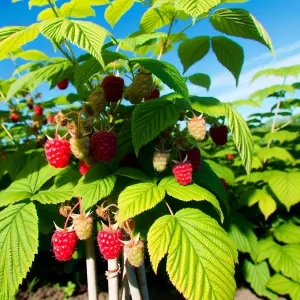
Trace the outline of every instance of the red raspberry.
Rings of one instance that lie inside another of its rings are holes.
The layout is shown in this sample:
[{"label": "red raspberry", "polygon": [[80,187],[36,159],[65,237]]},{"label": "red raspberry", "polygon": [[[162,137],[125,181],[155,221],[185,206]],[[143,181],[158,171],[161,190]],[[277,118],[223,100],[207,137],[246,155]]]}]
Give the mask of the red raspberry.
[{"label": "red raspberry", "polygon": [[92,145],[92,152],[93,154],[98,160],[107,162],[112,160],[115,156],[117,151],[117,137],[115,133],[111,132],[103,131],[101,131],[94,134],[91,139]]},{"label": "red raspberry", "polygon": [[107,228],[109,227],[104,226],[102,230],[99,231],[97,238],[99,249],[101,253],[106,260],[111,259],[116,259],[119,255],[123,245],[121,241],[123,238],[123,234],[121,230],[112,228],[113,229]]},{"label": "red raspberry", "polygon": [[47,118],[48,122],[49,123],[53,123],[54,122],[54,118],[52,114],[49,114]]},{"label": "red raspberry", "polygon": [[63,90],[65,90],[68,86],[69,82],[68,79],[64,79],[57,84],[58,89]]},{"label": "red raspberry", "polygon": [[227,139],[228,129],[226,125],[222,125],[219,127],[211,127],[210,130],[210,135],[212,139],[216,145],[220,145],[221,146],[226,144],[227,143]]},{"label": "red raspberry", "polygon": [[229,187],[229,186],[227,182],[222,178],[220,178],[220,180],[222,183],[226,191]]},{"label": "red raspberry", "polygon": [[150,99],[155,99],[160,97],[160,91],[158,89],[154,89],[151,93],[152,94],[148,97],[146,97],[145,96],[144,101],[152,100]]},{"label": "red raspberry", "polygon": [[64,230],[57,227],[56,226],[56,230],[53,235],[51,241],[52,241],[53,249],[55,256],[59,261],[66,261],[71,259],[75,250],[78,239],[78,238],[74,230],[70,231],[71,230]]},{"label": "red raspberry", "polygon": [[232,160],[233,159],[233,155],[232,154],[228,154],[227,157],[228,160]]},{"label": "red raspberry", "polygon": [[185,151],[180,151],[181,153],[181,157],[184,158],[187,156],[187,160],[191,162],[193,170],[193,172],[194,172],[200,169],[201,154],[199,148],[195,147],[190,149],[189,149]]},{"label": "red raspberry", "polygon": [[70,143],[64,139],[60,139],[56,138],[57,139],[50,139],[46,142],[44,146],[47,160],[50,164],[56,168],[65,168],[68,164],[71,153],[70,147]]},{"label": "red raspberry", "polygon": [[79,164],[79,172],[82,174],[80,175],[85,175],[92,167],[86,164],[84,160],[81,160]]},{"label": "red raspberry", "polygon": [[19,119],[19,115],[15,113],[12,113],[10,117],[12,122],[17,123]]},{"label": "red raspberry", "polygon": [[187,185],[191,183],[192,181],[192,171],[193,173],[192,164],[189,162],[178,162],[172,169],[172,171],[178,183],[182,185]]},{"label": "red raspberry", "polygon": [[117,102],[122,98],[124,89],[124,80],[120,77],[112,75],[109,75],[104,78],[101,84],[101,85],[103,89],[106,101],[111,102]]},{"label": "red raspberry", "polygon": [[43,108],[41,106],[37,105],[34,107],[34,111],[37,116],[41,116],[43,112]]}]

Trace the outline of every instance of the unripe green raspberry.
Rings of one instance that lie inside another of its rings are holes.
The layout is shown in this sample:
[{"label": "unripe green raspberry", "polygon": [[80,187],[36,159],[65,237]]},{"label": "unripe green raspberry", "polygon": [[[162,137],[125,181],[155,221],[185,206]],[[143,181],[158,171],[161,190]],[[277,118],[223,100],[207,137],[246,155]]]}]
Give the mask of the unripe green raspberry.
[{"label": "unripe green raspberry", "polygon": [[94,91],[89,95],[88,100],[88,101],[90,105],[94,111],[96,115],[98,115],[106,110],[105,109],[105,108],[108,103],[105,98],[104,93],[102,90],[96,90],[98,91]]},{"label": "unripe green raspberry", "polygon": [[140,240],[133,240],[129,242],[126,242],[124,247],[124,251],[127,256],[127,258],[129,262],[132,266],[137,267],[137,268],[141,266],[144,260],[144,242]]},{"label": "unripe green raspberry", "polygon": [[194,118],[188,121],[188,130],[191,136],[195,138],[198,141],[202,141],[205,139],[206,133],[206,124],[205,120],[201,117],[197,117],[195,116]]},{"label": "unripe green raspberry", "polygon": [[90,150],[90,139],[88,136],[82,137],[73,136],[70,140],[70,144],[71,150],[74,156],[80,160],[84,160],[87,156],[88,157]]},{"label": "unripe green raspberry", "polygon": [[153,155],[153,166],[155,170],[159,172],[164,172],[162,171],[166,170],[170,157],[170,153],[168,152],[155,151]]},{"label": "unripe green raspberry", "polygon": [[77,235],[80,240],[85,240],[89,239],[92,235],[93,227],[93,221],[92,217],[88,214],[87,215],[83,214],[84,215],[79,215],[73,214],[72,216],[74,228]]}]

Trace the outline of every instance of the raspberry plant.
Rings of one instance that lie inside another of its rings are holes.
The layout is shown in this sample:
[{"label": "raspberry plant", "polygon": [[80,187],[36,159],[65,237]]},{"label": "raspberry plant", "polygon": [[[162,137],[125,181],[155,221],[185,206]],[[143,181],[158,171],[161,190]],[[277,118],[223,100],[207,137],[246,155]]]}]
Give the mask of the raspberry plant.
[{"label": "raspberry plant", "polygon": [[[90,224],[78,224],[79,217],[86,223],[85,217],[95,210],[105,224],[98,235],[99,247],[107,258],[110,299],[118,299],[118,265],[116,260],[123,241],[128,252],[124,265],[131,277],[144,269],[143,254],[149,255],[153,270],[157,272],[159,262],[166,256],[166,267],[170,280],[180,293],[187,299],[232,299],[236,288],[234,277],[237,248],[222,226],[228,207],[221,182],[209,166],[200,160],[200,154],[189,157],[190,148],[201,148],[201,143],[206,143],[208,126],[226,122],[248,176],[252,166],[253,141],[246,122],[232,107],[215,98],[189,95],[186,81],[209,89],[210,79],[206,74],[183,75],[171,64],[161,59],[178,43],[178,54],[185,72],[208,53],[211,48],[220,63],[231,72],[237,83],[243,65],[244,51],[236,42],[225,36],[200,36],[189,39],[184,32],[203,19],[208,19],[216,30],[227,35],[255,40],[273,50],[270,38],[262,26],[248,11],[237,8],[216,8],[220,4],[231,1],[212,0],[154,1],[147,2],[148,7],[141,18],[139,30],[122,39],[117,39],[107,29],[89,21],[77,20],[94,14],[93,6],[107,5],[104,17],[111,26],[115,25],[125,12],[142,1],[126,0],[105,1],[93,0],[63,2],[59,7],[53,0],[29,0],[29,6],[48,6],[38,14],[38,22],[28,26],[5,27],[0,29],[0,60],[9,57],[14,61],[27,55],[32,60],[29,64],[18,67],[16,73],[21,72],[20,77],[1,81],[1,100],[6,101],[10,110],[0,114],[4,152],[9,154],[0,165],[5,178],[4,188],[0,195],[0,204],[3,208],[0,213],[0,282],[1,288],[0,299],[8,299],[13,295],[30,268],[38,247],[38,218],[35,201],[45,204],[66,203],[68,208],[59,210],[66,218],[63,229],[54,233],[53,243],[55,256],[61,260],[70,259],[75,249],[74,240],[66,245],[68,254],[54,249],[62,246],[61,235],[74,235],[73,226],[83,240]],[[50,57],[37,50],[22,51],[22,47],[40,36],[46,38],[63,57]],[[95,260],[93,252],[93,238],[86,240],[89,298],[95,299]],[[66,90],[71,84],[77,92],[49,100],[41,100],[42,94],[33,95],[39,85],[47,81],[53,89]],[[153,155],[157,149],[169,151],[170,158],[160,173],[153,169]],[[147,289],[144,281],[141,291],[131,290],[133,299],[147,298]],[[178,33],[173,31],[174,23],[183,20],[192,22]],[[72,44],[87,52],[76,57]],[[112,246],[107,239],[117,232]],[[42,151],[32,148],[44,145],[46,158]],[[119,248],[112,257],[110,246]],[[77,208],[80,212],[73,215],[75,224],[71,225],[72,215]],[[168,94],[164,92],[165,85],[173,91]],[[47,119],[52,121],[46,127]],[[22,98],[30,96],[30,101]],[[124,234],[118,226],[128,233]]]}]

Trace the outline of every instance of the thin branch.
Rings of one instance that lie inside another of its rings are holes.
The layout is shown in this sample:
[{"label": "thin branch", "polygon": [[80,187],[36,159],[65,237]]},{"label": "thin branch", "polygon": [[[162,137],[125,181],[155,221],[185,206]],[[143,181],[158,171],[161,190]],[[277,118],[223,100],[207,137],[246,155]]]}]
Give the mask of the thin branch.
[{"label": "thin branch", "polygon": [[171,215],[174,216],[174,214],[171,208],[167,202],[165,200],[165,203]]},{"label": "thin branch", "polygon": [[276,132],[286,127],[291,124],[294,120],[293,118],[292,120],[291,120],[279,127],[274,130],[274,132]]},{"label": "thin branch", "polygon": [[10,139],[15,143],[16,143],[13,137],[9,131],[4,124],[4,123],[1,122],[0,124],[3,129]]}]

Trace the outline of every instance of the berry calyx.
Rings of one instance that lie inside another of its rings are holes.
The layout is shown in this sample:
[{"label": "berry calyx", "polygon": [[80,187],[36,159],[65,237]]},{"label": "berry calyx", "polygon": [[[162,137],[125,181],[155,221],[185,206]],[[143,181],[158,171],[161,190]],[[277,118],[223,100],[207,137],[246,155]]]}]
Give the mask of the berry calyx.
[{"label": "berry calyx", "polygon": [[43,108],[41,106],[37,105],[34,107],[34,111],[37,116],[41,116],[43,112]]},{"label": "berry calyx", "polygon": [[70,140],[70,147],[72,152],[74,156],[80,160],[82,160],[89,156],[90,148],[90,138],[89,136],[81,137],[73,136]]},{"label": "berry calyx", "polygon": [[193,170],[193,172],[194,172],[200,169],[201,154],[199,148],[195,147],[192,148],[184,151],[180,151],[182,157],[186,157],[187,155],[187,160],[191,162]]},{"label": "berry calyx", "polygon": [[201,141],[205,139],[206,133],[206,124],[205,120],[201,116],[199,117],[194,116],[191,120],[188,121],[188,130],[191,136],[195,138],[197,141]]},{"label": "berry calyx", "polygon": [[107,162],[112,160],[116,155],[117,149],[117,137],[115,133],[111,132],[103,131],[101,131],[94,134],[91,139],[92,148],[92,152],[93,154],[98,160]]},{"label": "berry calyx", "polygon": [[137,267],[137,268],[141,266],[144,260],[144,242],[137,237],[137,239],[134,239],[128,242],[124,242],[124,252],[127,256],[127,258],[129,262],[132,266]]},{"label": "berry calyx", "polygon": [[153,166],[155,170],[159,172],[164,172],[162,171],[166,170],[168,163],[170,159],[170,153],[168,152],[159,151],[155,151],[153,155]]},{"label": "berry calyx", "polygon": [[124,89],[124,82],[123,78],[113,75],[109,75],[104,78],[101,84],[101,85],[103,89],[106,101],[111,102],[117,102],[122,98]]},{"label": "berry calyx", "polygon": [[64,168],[68,165],[69,159],[71,154],[70,143],[63,138],[57,138],[53,139],[48,139],[44,146],[47,161],[54,167],[57,168]]},{"label": "berry calyx", "polygon": [[68,86],[69,82],[68,79],[64,79],[57,84],[58,89],[63,90],[65,90]]},{"label": "berry calyx", "polygon": [[13,123],[17,123],[19,119],[19,115],[15,113],[12,113],[10,117],[10,118]]},{"label": "berry calyx", "polygon": [[104,225],[102,229],[102,230],[99,231],[97,238],[99,249],[102,255],[106,260],[111,259],[115,259],[119,256],[120,252],[123,247],[123,245],[121,241],[123,238],[123,234],[121,230],[117,228],[116,224],[109,228]]},{"label": "berry calyx", "polygon": [[145,101],[146,101],[158,98],[160,97],[160,91],[158,89],[154,89],[153,91],[152,89],[151,95],[149,97],[145,97],[144,100]]},{"label": "berry calyx", "polygon": [[221,146],[226,144],[227,142],[228,129],[226,125],[222,125],[218,127],[211,127],[210,130],[210,135],[215,144]]},{"label": "berry calyx", "polygon": [[87,214],[80,215],[76,214],[72,214],[73,223],[74,229],[77,235],[80,240],[85,240],[89,239],[92,235],[93,227],[93,220],[90,214],[89,213]]},{"label": "berry calyx", "polygon": [[81,160],[79,164],[79,173],[80,171],[81,175],[85,175],[92,167],[92,166],[87,165],[84,160]]},{"label": "berry calyx", "polygon": [[60,261],[67,261],[71,259],[75,251],[76,246],[78,239],[78,238],[74,230],[71,228],[65,230],[60,228],[56,226],[56,230],[52,236],[51,243],[52,241],[53,251],[54,253],[56,258]]},{"label": "berry calyx", "polygon": [[182,185],[187,185],[191,183],[192,181],[192,174],[193,170],[192,165],[190,162],[179,162],[173,166],[172,171],[178,183]]}]

